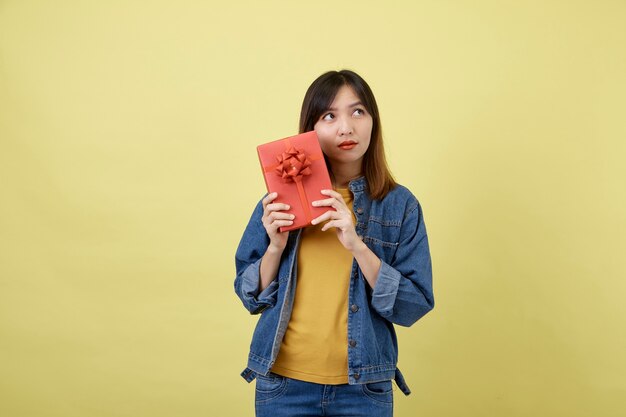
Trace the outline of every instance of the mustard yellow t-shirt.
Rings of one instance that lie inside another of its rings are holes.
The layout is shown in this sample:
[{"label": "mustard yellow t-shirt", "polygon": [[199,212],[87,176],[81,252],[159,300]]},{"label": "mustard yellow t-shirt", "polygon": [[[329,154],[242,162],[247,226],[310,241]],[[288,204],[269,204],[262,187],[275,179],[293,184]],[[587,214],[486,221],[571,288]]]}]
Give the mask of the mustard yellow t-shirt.
[{"label": "mustard yellow t-shirt", "polygon": [[[349,283],[353,256],[338,240],[335,227],[321,232],[323,223],[303,229],[297,261],[298,271],[294,304],[290,320],[276,361],[271,372],[291,378],[322,384],[341,384],[348,383],[347,351],[348,347],[347,327]],[[349,189],[336,189],[342,196],[352,212],[353,197]],[[353,223],[357,221],[352,213]]]}]

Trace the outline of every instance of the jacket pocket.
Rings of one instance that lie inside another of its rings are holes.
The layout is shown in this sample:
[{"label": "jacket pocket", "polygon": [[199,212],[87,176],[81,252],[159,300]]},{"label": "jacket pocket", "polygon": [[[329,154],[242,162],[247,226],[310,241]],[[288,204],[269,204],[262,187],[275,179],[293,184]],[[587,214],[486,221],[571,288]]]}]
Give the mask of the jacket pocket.
[{"label": "jacket pocket", "polygon": [[363,241],[373,252],[384,260],[389,263],[394,256],[400,243],[387,241],[372,237],[368,236],[363,237]]}]

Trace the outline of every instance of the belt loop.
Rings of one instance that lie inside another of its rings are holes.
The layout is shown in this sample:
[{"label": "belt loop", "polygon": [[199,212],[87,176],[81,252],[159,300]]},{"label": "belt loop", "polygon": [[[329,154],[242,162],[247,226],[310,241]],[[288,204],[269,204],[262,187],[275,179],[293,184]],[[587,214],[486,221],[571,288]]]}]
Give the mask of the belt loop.
[{"label": "belt loop", "polygon": [[399,388],[404,394],[408,396],[411,392],[411,391],[406,383],[402,374],[398,368],[396,368],[395,373],[395,377],[394,379],[396,383]]}]

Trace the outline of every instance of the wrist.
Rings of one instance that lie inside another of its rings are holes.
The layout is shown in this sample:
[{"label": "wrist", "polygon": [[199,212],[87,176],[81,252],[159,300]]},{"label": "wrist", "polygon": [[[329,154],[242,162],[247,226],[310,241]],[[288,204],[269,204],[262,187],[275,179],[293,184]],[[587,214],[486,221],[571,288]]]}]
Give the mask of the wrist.
[{"label": "wrist", "polygon": [[267,254],[276,256],[280,256],[282,253],[284,249],[284,247],[280,247],[270,244],[267,249],[266,252]]},{"label": "wrist", "polygon": [[361,254],[362,254],[366,252],[370,250],[369,249],[365,243],[360,239],[358,239],[355,244],[351,251],[354,256],[357,257]]}]

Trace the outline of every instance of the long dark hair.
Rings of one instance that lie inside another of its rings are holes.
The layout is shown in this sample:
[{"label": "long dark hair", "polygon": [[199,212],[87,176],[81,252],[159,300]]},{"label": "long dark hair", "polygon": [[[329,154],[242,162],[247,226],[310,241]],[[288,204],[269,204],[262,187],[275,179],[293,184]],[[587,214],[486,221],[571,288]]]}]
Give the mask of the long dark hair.
[{"label": "long dark hair", "polygon": [[306,93],[302,104],[299,127],[299,134],[314,130],[314,126],[321,116],[328,110],[340,88],[345,85],[351,87],[359,98],[368,112],[372,116],[373,122],[370,143],[363,159],[362,173],[365,177],[368,187],[368,193],[372,199],[383,199],[387,193],[397,185],[391,174],[387,164],[384,151],[380,118],[376,100],[369,86],[362,77],[350,70],[345,69],[340,71],[328,71],[317,78],[309,87]]}]

